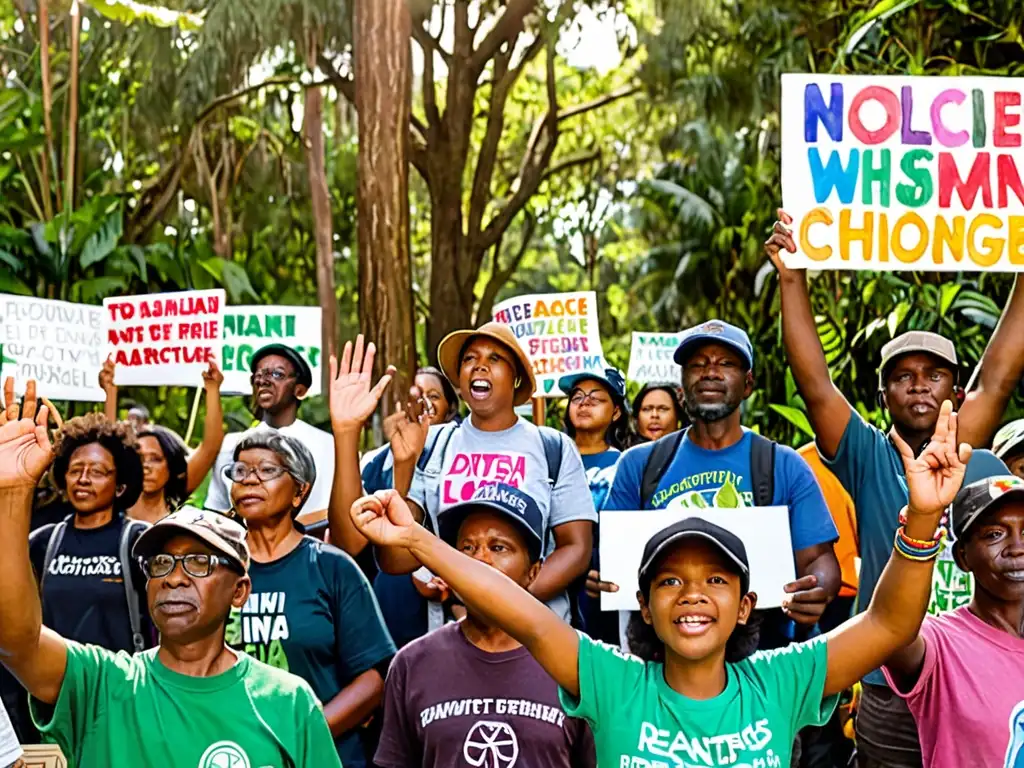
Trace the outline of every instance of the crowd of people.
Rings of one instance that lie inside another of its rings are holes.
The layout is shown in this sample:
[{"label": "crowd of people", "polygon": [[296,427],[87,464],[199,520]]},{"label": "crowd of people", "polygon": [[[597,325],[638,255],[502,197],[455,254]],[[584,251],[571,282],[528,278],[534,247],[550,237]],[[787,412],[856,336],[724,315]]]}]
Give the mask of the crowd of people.
[{"label": "crowd of people", "polygon": [[[782,211],[765,248],[780,276],[785,353],[817,437],[797,452],[742,421],[743,403],[757,389],[757,352],[744,330],[715,318],[685,331],[675,354],[682,380],[646,386],[630,401],[623,373],[611,367],[563,377],[557,384],[567,399],[561,430],[519,416],[537,388],[531,364],[509,327],[498,322],[450,334],[435,351],[438,366],[419,369],[407,400],[383,422],[386,445],[361,454],[362,436],[395,372],[372,381],[377,350],[360,336],[330,363],[330,432],[298,418],[313,372],[298,350],[275,343],[252,356],[254,428],[225,436],[217,366],[203,376],[207,405],[203,442],[195,450],[136,408],[120,419],[112,362],[101,372],[105,411],[64,421],[31,381],[20,400],[6,381],[0,425],[0,687],[0,767],[17,764],[20,743],[55,742],[74,766],[434,768],[760,766],[927,768],[1024,767],[1024,420],[999,425],[1024,372],[1024,289],[1017,284],[968,390],[954,343],[932,332],[905,332],[884,346],[878,365],[878,399],[892,426],[885,433],[865,421],[832,381],[818,338],[804,273],[786,268],[779,252],[796,249]],[[701,509],[787,508],[794,574],[781,608],[759,608],[743,539],[701,517]],[[620,589],[601,574],[599,513],[604,510],[677,512],[678,521],[649,538],[638,569],[638,611],[601,611],[600,595]],[[205,501],[195,496],[210,473]]]}]

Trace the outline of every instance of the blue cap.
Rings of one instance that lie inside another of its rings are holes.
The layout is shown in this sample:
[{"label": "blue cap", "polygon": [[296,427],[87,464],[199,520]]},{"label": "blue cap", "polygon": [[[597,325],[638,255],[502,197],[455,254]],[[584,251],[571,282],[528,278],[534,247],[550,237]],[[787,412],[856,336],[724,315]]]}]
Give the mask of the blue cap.
[{"label": "blue cap", "polygon": [[541,558],[544,536],[544,520],[541,510],[533,498],[519,489],[507,484],[499,483],[482,486],[477,489],[471,500],[459,503],[445,509],[439,514],[438,523],[440,538],[455,547],[460,526],[468,515],[483,510],[494,511],[515,523],[520,529],[527,541],[531,562],[536,562]]},{"label": "blue cap", "polygon": [[608,367],[601,371],[595,371],[572,374],[561,377],[558,381],[558,388],[567,395],[581,382],[589,380],[600,382],[606,386],[615,398],[624,403],[626,391],[626,381],[622,373],[617,369]]},{"label": "blue cap", "polygon": [[728,323],[718,320],[710,320],[686,330],[674,354],[674,362],[679,365],[684,365],[686,360],[695,348],[706,343],[719,343],[730,347],[737,351],[747,363],[748,368],[753,368],[753,350],[751,342],[746,332],[739,328]]}]

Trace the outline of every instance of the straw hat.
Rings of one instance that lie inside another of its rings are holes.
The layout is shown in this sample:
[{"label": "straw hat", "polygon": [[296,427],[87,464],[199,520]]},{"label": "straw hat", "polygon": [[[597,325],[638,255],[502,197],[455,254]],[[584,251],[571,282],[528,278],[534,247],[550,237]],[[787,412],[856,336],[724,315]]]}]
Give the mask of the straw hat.
[{"label": "straw hat", "polygon": [[480,336],[489,338],[507,347],[518,363],[519,371],[519,384],[516,388],[513,405],[520,406],[530,401],[536,388],[536,384],[530,360],[520,346],[516,337],[508,326],[497,322],[490,322],[477,329],[469,329],[452,332],[441,341],[438,348],[438,360],[440,369],[458,391],[459,387],[459,372],[461,361],[461,352],[472,338]]}]

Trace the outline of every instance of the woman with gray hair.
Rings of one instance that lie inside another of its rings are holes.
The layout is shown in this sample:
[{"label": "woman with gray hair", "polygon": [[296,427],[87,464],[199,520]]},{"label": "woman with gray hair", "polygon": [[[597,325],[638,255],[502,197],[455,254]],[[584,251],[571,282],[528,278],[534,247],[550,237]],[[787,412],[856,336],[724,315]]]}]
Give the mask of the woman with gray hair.
[{"label": "woman with gray hair", "polygon": [[266,663],[298,675],[309,683],[321,702],[343,764],[348,768],[369,766],[359,729],[382,701],[387,663],[396,652],[370,585],[354,561],[345,553],[306,534],[296,519],[317,477],[312,453],[300,442],[269,427],[259,427],[244,434],[233,452],[233,462],[225,469],[234,511],[246,525],[251,558],[252,593],[245,606],[232,617],[227,634],[228,644]]}]

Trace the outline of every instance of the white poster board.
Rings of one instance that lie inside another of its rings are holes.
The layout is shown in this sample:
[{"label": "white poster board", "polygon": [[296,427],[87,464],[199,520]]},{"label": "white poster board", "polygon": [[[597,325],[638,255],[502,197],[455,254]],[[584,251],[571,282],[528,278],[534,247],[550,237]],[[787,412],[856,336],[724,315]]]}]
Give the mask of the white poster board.
[{"label": "white poster board", "polygon": [[798,254],[782,253],[788,266],[817,269],[952,271],[1024,271],[1024,150],[1022,146],[1021,104],[1024,79],[999,77],[863,76],[787,74],[782,76],[782,205],[791,216]]},{"label": "white poster board", "polygon": [[225,292],[221,289],[177,292],[104,299],[108,354],[113,354],[116,364],[115,382],[119,385],[158,385],[202,386],[202,373],[208,366],[210,360],[219,361],[221,356],[223,315],[225,307]]},{"label": "white poster board", "polygon": [[619,592],[601,594],[601,610],[637,610],[638,571],[645,545],[654,534],[679,521],[691,517],[698,517],[713,523],[737,535],[744,543],[749,561],[751,581],[750,590],[758,594],[757,608],[780,607],[785,594],[783,587],[796,579],[787,507],[765,507],[761,508],[735,508],[677,509],[630,511],[601,511],[600,516],[600,545],[599,550],[601,579],[619,585]]},{"label": "white poster board", "polygon": [[103,360],[104,311],[103,307],[4,294],[0,299],[0,380],[14,376],[16,393],[23,394],[26,382],[30,379],[37,381],[37,392],[53,400],[67,400],[101,402],[105,396],[97,381]]},{"label": "white poster board", "polygon": [[494,307],[492,320],[509,326],[532,363],[537,383],[536,397],[564,397],[557,385],[558,379],[565,375],[583,372],[602,372],[606,366],[599,333],[596,292],[537,294],[517,297],[501,302]]},{"label": "white poster board", "polygon": [[298,306],[228,306],[224,314],[221,367],[225,377],[222,392],[226,394],[251,394],[250,367],[252,354],[268,344],[279,343],[295,348],[310,366],[312,373],[312,385],[307,396],[319,395],[322,388],[322,311],[320,307]]},{"label": "white poster board", "polygon": [[674,362],[673,358],[675,351],[683,337],[683,333],[643,332],[633,332],[627,380],[641,384],[666,383],[677,385],[681,382],[681,367]]}]

